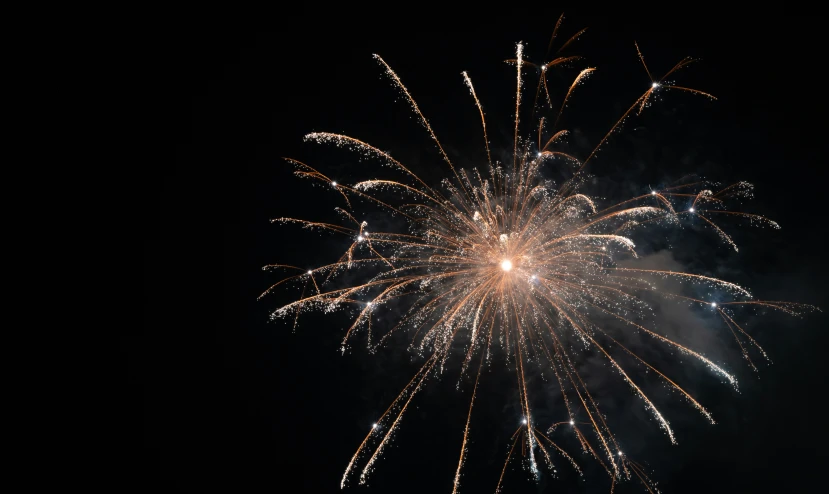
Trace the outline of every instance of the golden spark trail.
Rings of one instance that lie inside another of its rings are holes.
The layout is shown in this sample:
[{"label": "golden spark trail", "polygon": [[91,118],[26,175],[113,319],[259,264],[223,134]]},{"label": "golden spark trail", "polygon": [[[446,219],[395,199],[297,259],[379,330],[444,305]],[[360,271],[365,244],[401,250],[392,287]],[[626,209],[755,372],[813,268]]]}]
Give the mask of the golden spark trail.
[{"label": "golden spark trail", "polygon": [[491,168],[492,163],[489,145],[489,141],[486,128],[486,123],[484,114],[483,109],[479,100],[477,96],[473,85],[466,71],[465,70],[462,74],[466,83],[475,102],[477,108],[480,114],[484,137],[484,139],[487,155],[487,160]]},{"label": "golden spark trail", "polygon": [[453,485],[453,494],[457,494],[460,483],[460,476],[462,467],[467,449],[467,445],[469,426],[471,419],[472,408],[475,400],[478,384],[483,366],[485,353],[482,352],[481,359],[473,388],[472,398],[470,400],[469,410],[468,411],[466,424],[464,428],[463,442],[462,443],[460,456],[459,460]]},{"label": "golden spark trail", "polygon": [[420,118],[422,123],[427,130],[438,147],[441,154],[444,160],[449,166],[456,178],[460,183],[460,180],[451,161],[446,153],[428,121],[421,111],[416,102],[398,76],[385,61],[379,55],[375,54],[374,56],[385,68],[388,75],[395,81],[397,85],[404,93],[415,111]]},{"label": "golden spark trail", "polygon": [[567,92],[564,98],[559,111],[556,119],[553,126],[553,129],[557,128],[560,116],[562,115],[569,99],[571,95],[575,88],[585,80],[590,74],[596,70],[595,68],[588,68],[583,70],[582,70],[573,82]]},{"label": "golden spark trail", "polygon": [[518,154],[518,139],[520,114],[521,92],[522,87],[521,78],[521,74],[523,59],[523,44],[518,42],[516,49],[516,87],[517,85],[516,93],[515,124],[514,141],[513,164],[513,171],[515,171],[516,161]]}]

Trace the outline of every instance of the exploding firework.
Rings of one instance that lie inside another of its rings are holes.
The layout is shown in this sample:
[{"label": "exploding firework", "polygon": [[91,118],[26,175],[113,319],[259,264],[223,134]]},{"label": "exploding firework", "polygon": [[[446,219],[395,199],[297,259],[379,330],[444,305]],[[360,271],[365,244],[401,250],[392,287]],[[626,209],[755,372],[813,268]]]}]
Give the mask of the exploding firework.
[{"label": "exploding firework", "polygon": [[[650,269],[623,260],[636,259],[635,235],[652,235],[657,226],[678,226],[689,218],[710,228],[733,249],[738,246],[720,225],[722,218],[737,217],[774,228],[780,227],[765,217],[728,209],[729,201],[750,196],[751,185],[743,182],[720,188],[704,181],[692,181],[650,191],[609,206],[584,193],[587,164],[629,117],[645,110],[657,92],[678,91],[714,98],[703,91],[676,85],[668,79],[693,60],[684,58],[663,77],[654,80],[637,45],[636,51],[651,83],[583,160],[561,149],[568,131],[557,129],[560,115],[574,92],[596,69],[582,69],[555,108],[546,77],[550,70],[579,58],[559,54],[543,65],[528,62],[519,43],[513,64],[516,69],[515,113],[511,160],[493,161],[483,108],[467,72],[461,74],[479,114],[487,163],[470,170],[455,167],[417,103],[396,73],[379,55],[373,56],[404,96],[435,144],[450,176],[435,188],[398,160],[368,143],[345,135],[321,132],[307,134],[306,140],[348,149],[396,170],[404,179],[373,179],[350,185],[337,182],[303,162],[291,159],[297,176],[320,182],[343,200],[342,225],[292,218],[272,220],[342,234],[352,239],[344,254],[335,262],[309,270],[277,263],[264,269],[300,270],[270,287],[263,296],[279,286],[298,284],[303,290],[300,298],[276,310],[271,317],[297,320],[303,311],[357,309],[341,343],[343,353],[356,333],[363,332],[372,351],[395,340],[392,336],[406,331],[411,349],[424,359],[421,367],[372,427],[345,468],[341,487],[355,474],[363,484],[393,436],[416,393],[458,353],[461,374],[475,374],[452,490],[458,492],[469,441],[471,418],[483,369],[494,364],[493,352],[502,355],[510,373],[514,372],[522,413],[521,424],[513,437],[496,489],[500,490],[508,462],[520,452],[535,477],[540,462],[551,468],[561,458],[580,474],[583,466],[553,438],[566,435],[574,437],[584,456],[597,462],[611,479],[611,488],[622,479],[638,479],[648,491],[656,490],[644,467],[624,455],[593,394],[578,370],[588,351],[598,354],[624,381],[674,444],[675,434],[668,420],[644,390],[633,372],[641,369],[660,379],[712,424],[712,414],[668,375],[623,343],[625,333],[637,332],[653,343],[700,363],[716,376],[737,388],[736,377],[703,354],[661,333],[652,322],[654,297],[705,308],[718,317],[735,338],[747,362],[754,367],[750,349],[766,357],[758,342],[737,322],[739,308],[775,309],[793,316],[814,307],[788,302],[754,300],[747,289],[728,281],[687,272]],[[534,401],[526,380],[530,371],[548,375],[561,391],[560,420],[545,425],[534,418]],[[408,229],[383,232],[366,224],[352,206],[355,199],[370,203],[405,221]],[[531,107],[531,138],[520,137],[524,77],[530,70],[540,75]],[[570,177],[560,185],[544,178],[542,170],[560,163],[572,167]],[[714,296],[704,300],[686,290],[666,291],[659,279],[675,279],[682,287],[701,286]],[[393,304],[399,316],[392,326],[371,326],[378,309]],[[553,123],[536,116],[544,106],[557,110]],[[563,44],[560,53],[582,34],[582,30]],[[561,23],[559,19],[550,42],[552,47]]]}]

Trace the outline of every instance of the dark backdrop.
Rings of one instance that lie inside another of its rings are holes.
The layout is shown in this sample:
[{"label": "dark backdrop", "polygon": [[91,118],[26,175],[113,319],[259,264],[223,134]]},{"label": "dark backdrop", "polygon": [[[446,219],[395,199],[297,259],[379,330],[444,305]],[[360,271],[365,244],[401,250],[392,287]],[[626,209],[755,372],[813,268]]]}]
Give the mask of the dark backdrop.
[{"label": "dark backdrop", "polygon": [[[186,490],[259,490],[329,492],[339,489],[339,477],[366,430],[411,375],[413,363],[398,349],[370,356],[359,346],[343,357],[338,351],[343,319],[309,316],[293,334],[289,324],[268,324],[268,315],[284,298],[254,300],[276,277],[260,270],[264,264],[280,262],[314,267],[338,254],[336,240],[267,223],[273,217],[329,218],[337,200],[292,176],[281,156],[303,159],[347,183],[376,173],[347,153],[324,153],[301,140],[307,131],[328,130],[362,138],[401,157],[431,180],[445,172],[426,134],[370,55],[379,52],[402,77],[454,158],[466,167],[482,160],[478,116],[459,73],[468,69],[488,115],[493,148],[510,149],[514,70],[502,63],[514,55],[514,42],[525,40],[531,61],[543,57],[557,11],[526,15],[472,12],[465,18],[429,13],[421,20],[372,12],[358,20],[318,12],[274,18],[274,32],[263,34],[182,25],[147,44],[150,74],[159,93],[150,137],[173,142],[173,150],[141,170],[149,185],[146,215],[144,333],[126,337],[132,376],[125,405],[135,413],[141,457],[130,463],[119,483]],[[823,19],[778,17],[721,19],[709,14],[691,18],[653,13],[654,18],[569,16],[562,31],[565,38],[582,27],[590,28],[570,52],[586,56],[577,66],[598,66],[595,76],[577,91],[563,124],[593,143],[649,83],[632,44],[638,41],[653,73],[663,73],[686,54],[703,60],[677,76],[675,81],[716,94],[717,102],[682,94],[667,94],[639,119],[631,120],[594,163],[592,172],[648,188],[693,171],[724,182],[745,179],[757,185],[751,210],[774,217],[784,228],[737,235],[743,248],[737,257],[716,250],[715,257],[735,264],[734,277],[749,284],[759,298],[781,298],[826,306],[824,190],[826,104],[821,73]],[[722,390],[715,378],[699,389],[721,422],[711,427],[689,408],[677,408],[680,445],[670,447],[651,421],[623,434],[652,469],[662,492],[802,491],[821,484],[827,436],[822,407],[826,366],[826,315],[816,314],[803,319],[773,317],[752,327],[775,361],[755,375],[738,358],[731,363],[744,385],[740,394]],[[455,391],[453,376],[423,394],[374,474],[368,492],[449,492],[454,475],[469,390]],[[509,434],[521,415],[506,393],[482,409],[464,479],[468,492],[495,488]],[[574,484],[572,479],[531,481],[527,472],[509,476],[506,492],[552,492],[558,487],[609,490],[604,476]],[[493,376],[489,390],[496,396],[501,381]],[[560,88],[570,80],[563,75],[550,80]]]}]

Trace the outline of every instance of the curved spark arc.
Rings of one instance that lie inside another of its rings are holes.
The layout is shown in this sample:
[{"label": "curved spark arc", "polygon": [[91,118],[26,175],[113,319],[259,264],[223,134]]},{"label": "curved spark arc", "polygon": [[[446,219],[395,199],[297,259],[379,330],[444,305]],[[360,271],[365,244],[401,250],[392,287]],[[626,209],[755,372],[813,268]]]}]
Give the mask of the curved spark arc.
[{"label": "curved spark arc", "polygon": [[[407,165],[368,143],[346,135],[321,132],[307,134],[306,140],[350,149],[402,172],[409,180],[371,179],[350,186],[338,183],[303,162],[287,159],[297,168],[296,175],[330,185],[351,209],[354,198],[366,199],[408,221],[409,233],[371,229],[350,211],[338,210],[353,226],[286,218],[273,220],[347,236],[353,240],[339,261],[282,279],[263,293],[290,282],[304,283],[302,297],[274,311],[271,318],[293,317],[295,324],[301,312],[314,309],[330,312],[349,305],[358,311],[343,340],[343,352],[353,336],[365,330],[371,352],[386,343],[393,332],[411,329],[411,350],[429,357],[373,426],[349,462],[341,482],[342,488],[364,454],[372,451],[358,478],[364,484],[413,399],[432,374],[442,371],[453,346],[465,347],[462,375],[476,351],[480,354],[452,490],[458,492],[467,450],[473,406],[484,366],[491,365],[491,348],[498,344],[515,371],[523,422],[514,435],[496,490],[500,489],[506,467],[519,440],[533,472],[537,475],[536,448],[552,468],[551,451],[562,455],[581,474],[580,466],[548,436],[566,422],[583,450],[599,462],[613,482],[636,476],[649,491],[651,483],[641,466],[626,457],[578,370],[581,347],[602,356],[651,412],[672,443],[676,442],[668,421],[616,355],[627,355],[652,371],[713,423],[714,419],[705,407],[671,378],[621,342],[627,328],[647,334],[656,341],[695,359],[736,387],[734,376],[700,353],[673,340],[641,320],[647,319],[651,308],[644,295],[713,306],[753,368],[743,337],[766,358],[761,346],[735,321],[732,309],[740,306],[776,309],[793,315],[816,308],[789,302],[753,300],[748,290],[734,283],[700,274],[617,266],[617,260],[636,257],[635,245],[627,230],[661,222],[674,225],[678,218],[698,216],[736,250],[733,239],[707,215],[737,216],[779,229],[778,225],[765,217],[723,209],[726,200],[751,188],[742,181],[714,193],[700,181],[657,190],[599,209],[594,199],[579,191],[586,165],[638,106],[640,113],[655,90],[665,87],[714,98],[705,92],[654,81],[637,44],[635,48],[652,84],[627,110],[583,161],[552,148],[567,131],[557,130],[533,159],[529,153],[530,141],[519,137],[523,70],[525,45],[517,43],[513,159],[510,173],[492,161],[484,111],[466,72],[462,73],[480,115],[490,176],[455,168],[419,106],[395,72],[379,55],[374,55],[407,99],[455,177],[443,183],[445,192],[429,186]],[[538,429],[532,411],[525,366],[540,365],[544,358],[561,390],[568,421],[555,423],[545,435]],[[656,278],[673,278],[682,283],[703,285],[732,298],[715,303],[665,291],[651,281]],[[579,164],[572,178],[556,189],[539,173],[545,160],[559,157]],[[398,323],[372,344],[373,314],[392,303],[405,308]],[[575,87],[595,69],[581,70],[565,95],[552,132]],[[342,288],[332,287],[340,274],[363,278]],[[618,327],[601,327],[592,315],[601,314],[620,322]],[[375,191],[391,192],[402,204],[376,197]],[[289,265],[270,265],[267,269],[305,270]],[[691,62],[684,58],[665,77]],[[542,143],[543,123],[538,124],[538,144]],[[581,406],[582,412],[573,412],[570,401]],[[584,413],[587,420],[576,422],[576,413]],[[690,211],[679,206],[692,199]],[[542,64],[542,73],[555,63]],[[572,43],[583,31],[564,43]]]}]

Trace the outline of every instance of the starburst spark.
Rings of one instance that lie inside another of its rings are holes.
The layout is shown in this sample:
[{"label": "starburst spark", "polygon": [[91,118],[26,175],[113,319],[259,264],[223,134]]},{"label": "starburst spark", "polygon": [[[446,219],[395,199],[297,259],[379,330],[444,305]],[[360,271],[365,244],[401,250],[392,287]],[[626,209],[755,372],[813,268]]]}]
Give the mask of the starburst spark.
[{"label": "starburst spark", "polygon": [[[650,191],[598,210],[597,200],[582,192],[585,166],[638,106],[641,113],[654,90],[672,88],[709,97],[703,92],[654,80],[583,161],[554,149],[566,131],[556,131],[543,148],[532,150],[531,140],[519,138],[523,70],[539,66],[543,78],[554,63],[534,64],[525,61],[524,46],[518,43],[514,63],[517,68],[512,160],[507,166],[491,160],[484,110],[467,72],[461,73],[480,115],[488,165],[468,171],[454,167],[422,111],[397,74],[379,55],[375,57],[427,129],[453,176],[435,189],[388,153],[349,135],[320,132],[306,135],[307,141],[347,148],[402,173],[407,179],[373,179],[350,185],[334,181],[307,164],[291,159],[298,177],[317,180],[343,197],[349,209],[338,209],[343,225],[290,218],[272,220],[347,236],[352,241],[338,261],[311,269],[272,264],[265,269],[297,270],[297,274],[275,283],[263,295],[292,282],[302,286],[302,296],[272,312],[272,318],[292,318],[295,327],[302,312],[312,310],[330,312],[346,307],[355,308],[355,316],[342,341],[343,352],[358,332],[365,331],[370,350],[375,351],[397,334],[408,332],[411,350],[426,359],[421,368],[374,424],[349,462],[342,478],[342,488],[361,463],[359,483],[365,483],[418,391],[445,366],[453,348],[463,348],[462,374],[478,362],[452,492],[458,492],[468,448],[471,415],[483,369],[492,364],[491,353],[497,348],[514,369],[522,415],[495,491],[501,489],[503,474],[518,442],[534,476],[538,476],[538,457],[552,469],[556,454],[581,473],[581,466],[550,437],[556,431],[576,437],[583,451],[608,473],[612,483],[637,477],[649,491],[655,488],[642,467],[624,454],[578,369],[587,349],[603,358],[651,414],[671,443],[677,442],[671,424],[620,359],[622,354],[663,381],[712,424],[712,414],[681,386],[620,341],[627,330],[647,335],[655,343],[699,362],[736,388],[735,376],[699,352],[660,333],[648,320],[653,316],[649,295],[682,302],[716,311],[753,368],[748,349],[753,346],[767,359],[765,352],[734,318],[739,307],[773,309],[795,315],[814,307],[789,302],[753,300],[748,290],[732,282],[699,274],[620,266],[617,261],[637,257],[633,234],[648,234],[651,225],[677,225],[684,219],[701,219],[735,250],[737,245],[712,218],[737,216],[758,225],[779,226],[765,217],[726,209],[727,200],[750,195],[751,186],[743,181],[713,192],[707,182],[687,183]],[[561,390],[562,418],[543,431],[533,417],[533,402],[527,382],[528,367],[551,376]],[[351,206],[354,198],[367,200],[409,223],[406,231],[385,231],[368,225]],[[559,187],[542,177],[542,166],[556,157],[577,162],[577,171]],[[665,290],[656,280],[669,277],[684,285],[698,285],[718,295],[716,303]],[[401,313],[395,324],[378,335],[374,315],[391,303]],[[565,104],[589,72],[594,68],[583,70],[566,92]],[[538,128],[538,147],[542,143],[543,118]],[[684,58],[666,77],[691,61]],[[635,48],[648,75],[641,51]],[[348,281],[336,283],[346,273]]]}]

